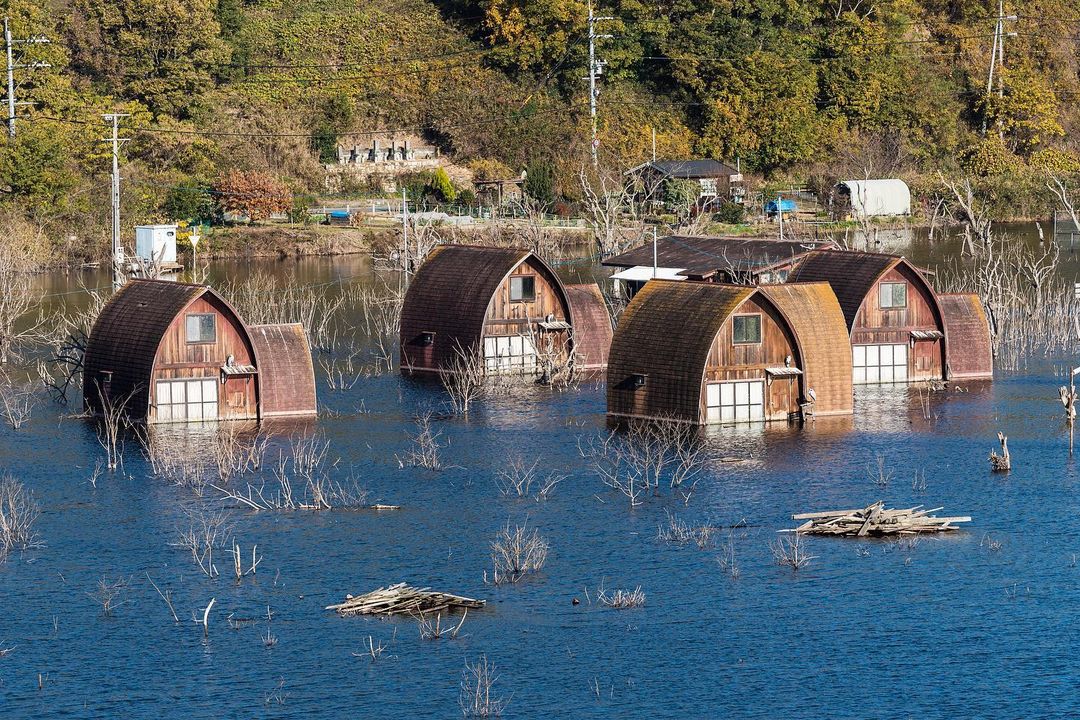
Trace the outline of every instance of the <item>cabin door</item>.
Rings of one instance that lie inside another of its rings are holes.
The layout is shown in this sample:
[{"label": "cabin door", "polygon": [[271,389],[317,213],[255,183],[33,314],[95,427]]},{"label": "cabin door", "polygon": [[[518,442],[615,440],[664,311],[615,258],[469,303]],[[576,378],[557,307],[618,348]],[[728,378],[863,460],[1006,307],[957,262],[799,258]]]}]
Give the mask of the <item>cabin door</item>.
[{"label": "cabin door", "polygon": [[710,383],[706,384],[706,419],[708,423],[728,423],[761,421],[765,419],[764,381],[745,381]]},{"label": "cabin door", "polygon": [[184,422],[218,419],[218,379],[207,379],[157,380],[155,388],[156,422]]},{"label": "cabin door", "polygon": [[881,345],[856,345],[852,347],[853,367],[853,384],[899,383],[908,381],[908,346],[904,344],[885,344]]}]

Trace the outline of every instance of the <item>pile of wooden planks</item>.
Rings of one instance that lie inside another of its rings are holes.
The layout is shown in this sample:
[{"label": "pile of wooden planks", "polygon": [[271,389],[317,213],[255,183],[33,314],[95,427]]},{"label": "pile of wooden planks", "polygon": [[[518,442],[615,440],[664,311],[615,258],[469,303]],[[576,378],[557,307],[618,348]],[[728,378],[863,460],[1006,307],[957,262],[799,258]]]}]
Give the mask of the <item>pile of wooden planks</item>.
[{"label": "pile of wooden planks", "polygon": [[943,508],[924,510],[919,506],[907,509],[886,509],[883,502],[879,501],[863,509],[817,512],[792,515],[794,520],[806,521],[796,529],[785,531],[815,535],[853,536],[853,537],[900,535],[954,531],[958,529],[957,523],[970,522],[971,517],[936,517],[929,515]]},{"label": "pile of wooden planks", "polygon": [[350,594],[343,603],[329,606],[324,609],[338,612],[341,616],[364,615],[422,615],[456,609],[479,608],[485,606],[485,601],[432,591],[428,588],[414,588],[402,582],[355,597]]}]

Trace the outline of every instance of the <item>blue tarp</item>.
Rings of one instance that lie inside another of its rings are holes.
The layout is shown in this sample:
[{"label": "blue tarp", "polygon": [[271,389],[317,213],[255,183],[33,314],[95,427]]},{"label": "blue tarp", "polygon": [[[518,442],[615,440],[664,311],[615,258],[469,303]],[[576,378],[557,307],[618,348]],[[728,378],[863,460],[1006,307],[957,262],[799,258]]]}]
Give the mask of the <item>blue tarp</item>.
[{"label": "blue tarp", "polygon": [[[780,202],[782,212],[787,213],[793,213],[797,211],[797,206],[795,200],[791,199],[781,199]],[[777,200],[772,200],[765,204],[765,212],[769,215],[775,215],[777,212]]]}]

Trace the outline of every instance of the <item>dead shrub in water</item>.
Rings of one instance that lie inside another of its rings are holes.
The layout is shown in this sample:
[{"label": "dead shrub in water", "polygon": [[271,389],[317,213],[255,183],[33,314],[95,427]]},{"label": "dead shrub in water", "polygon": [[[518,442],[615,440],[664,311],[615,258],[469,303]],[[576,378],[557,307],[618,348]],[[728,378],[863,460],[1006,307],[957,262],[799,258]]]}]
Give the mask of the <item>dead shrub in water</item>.
[{"label": "dead shrub in water", "polygon": [[399,467],[419,467],[431,470],[439,470],[443,467],[440,454],[442,446],[439,441],[442,433],[433,430],[431,422],[432,411],[426,411],[416,416],[414,420],[417,429],[415,434],[411,436],[411,446],[403,455],[398,457]]},{"label": "dead shrub in water", "polygon": [[339,330],[345,313],[345,298],[341,295],[334,296],[326,292],[326,288],[298,284],[293,278],[280,283],[275,277],[262,273],[256,273],[239,280],[223,284],[219,288],[223,296],[228,297],[240,315],[250,324],[300,323],[306,330],[309,342],[313,348],[326,352],[332,352],[337,343]]},{"label": "dead shrub in water", "polygon": [[545,564],[549,547],[548,542],[534,529],[530,532],[526,524],[512,528],[508,520],[504,529],[500,531],[491,545],[491,554],[493,566],[493,583],[500,584],[505,582],[516,583],[526,575],[538,572]]},{"label": "dead shrub in water", "polygon": [[474,349],[467,349],[459,346],[454,349],[455,355],[440,376],[444,388],[449,396],[454,413],[467,416],[472,403],[483,396],[487,388],[487,380],[484,358]]},{"label": "dead shrub in water", "polygon": [[451,639],[455,639],[464,623],[468,613],[466,608],[460,620],[456,625],[441,626],[441,613],[437,613],[433,622],[428,614],[420,613],[417,617],[419,633],[422,640],[436,640],[448,637]]},{"label": "dead shrub in water", "polygon": [[875,455],[875,462],[867,465],[866,470],[868,479],[881,490],[886,490],[893,477],[893,472],[887,469],[885,463],[885,456],[879,453]]},{"label": "dead shrub in water", "polygon": [[31,419],[32,413],[38,399],[33,383],[19,383],[5,375],[0,381],[0,415],[13,430],[18,430]]},{"label": "dead shrub in water", "polygon": [[658,495],[661,484],[665,483],[688,504],[700,476],[707,465],[708,455],[698,436],[690,426],[669,420],[653,421],[631,421],[624,432],[617,430],[591,439],[583,444],[579,441],[579,450],[605,485],[620,492],[630,500],[631,506],[639,506],[649,494]]},{"label": "dead shrub in water", "polygon": [[110,581],[107,575],[103,575],[99,580],[94,590],[86,594],[97,604],[101,606],[102,616],[111,617],[115,609],[127,603],[122,597],[127,590],[129,582],[125,577]]},{"label": "dead shrub in water", "polygon": [[359,289],[358,296],[364,331],[371,340],[374,371],[378,373],[389,373],[394,371],[396,364],[396,354],[399,348],[399,336],[400,322],[404,298],[404,290],[384,284],[381,288]]},{"label": "dead shrub in water", "polygon": [[223,511],[214,512],[203,510],[188,510],[189,521],[186,526],[178,529],[178,540],[171,545],[190,551],[193,560],[207,577],[215,579],[219,574],[213,559],[214,548],[232,547],[230,539],[233,528],[230,513]]},{"label": "dead shrub in water", "polygon": [[658,526],[657,539],[663,542],[669,542],[679,544],[687,544],[692,542],[703,549],[709,546],[714,529],[711,525],[692,526],[677,516],[666,510],[667,523]]},{"label": "dead shrub in water", "polygon": [[512,457],[505,468],[497,471],[495,482],[500,492],[505,496],[528,497],[535,491],[535,499],[538,501],[547,499],[559,483],[566,479],[565,475],[550,473],[542,477],[538,474],[537,469],[540,462],[540,457],[528,465],[522,457]]},{"label": "dead shrub in water", "polygon": [[5,561],[11,551],[28,549],[41,544],[33,530],[33,525],[41,512],[30,491],[12,476],[0,477],[0,562]]},{"label": "dead shrub in water", "polygon": [[467,662],[462,674],[459,696],[459,704],[465,718],[494,718],[501,717],[509,701],[494,694],[493,688],[498,678],[495,665],[489,662],[485,655],[478,660],[472,664]]},{"label": "dead shrub in water", "polygon": [[791,567],[795,572],[806,566],[818,556],[810,555],[803,542],[802,536],[798,534],[788,535],[768,544],[778,565]]},{"label": "dead shrub in water", "polygon": [[607,607],[615,609],[627,609],[636,608],[644,606],[646,597],[640,585],[631,590],[617,589],[609,594],[602,586],[596,590],[596,595],[598,603]]}]

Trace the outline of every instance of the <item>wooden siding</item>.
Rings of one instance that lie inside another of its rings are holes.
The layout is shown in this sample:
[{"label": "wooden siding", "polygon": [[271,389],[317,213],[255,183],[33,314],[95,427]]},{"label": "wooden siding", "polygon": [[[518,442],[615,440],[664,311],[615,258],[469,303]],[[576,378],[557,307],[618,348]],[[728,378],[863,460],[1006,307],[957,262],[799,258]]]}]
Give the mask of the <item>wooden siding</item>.
[{"label": "wooden siding", "polygon": [[[218,396],[218,419],[254,419],[258,417],[257,379],[252,375],[229,377],[226,383],[220,385],[220,371],[230,354],[237,365],[255,365],[255,357],[242,322],[221,299],[208,292],[193,301],[173,318],[159,344],[150,380],[150,405],[148,421],[156,421],[156,381],[204,378],[219,381]],[[186,322],[187,315],[204,313],[214,315],[216,330],[214,343],[191,343],[187,341]]]},{"label": "wooden siding", "polygon": [[[736,307],[723,322],[710,347],[703,375],[699,413],[700,422],[704,423],[706,418],[706,401],[704,387],[707,383],[740,380],[767,380],[766,367],[784,367],[786,358],[790,356],[794,367],[802,367],[794,337],[786,321],[769,300],[760,294],[754,294]],[[765,414],[768,420],[787,419],[789,413],[798,411],[801,394],[799,378],[777,378],[771,385],[767,384]],[[742,315],[756,315],[761,317],[761,343],[737,343],[733,341],[734,318]]]},{"label": "wooden siding", "polygon": [[606,368],[613,332],[611,319],[599,286],[592,284],[569,285],[565,287],[570,307],[575,356],[575,368],[586,370],[598,370]]},{"label": "wooden siding", "polygon": [[[607,406],[609,415],[620,417],[670,418],[696,424],[702,423],[702,382],[710,351],[720,329],[734,310],[755,292],[753,288],[686,281],[651,280],[639,291],[623,313],[612,340],[607,373]],[[644,387],[636,388],[633,381],[637,375],[647,376]]]},{"label": "wooden siding", "polygon": [[[570,315],[565,293],[558,279],[537,257],[530,255],[505,277],[491,297],[484,320],[483,337],[523,336],[532,338],[539,352],[553,358],[564,359],[570,350],[570,333],[566,331],[543,331],[538,324],[550,317],[555,320],[569,323]],[[516,277],[532,277],[534,281],[534,299],[530,301],[511,301],[510,296],[511,279]]]},{"label": "wooden siding", "polygon": [[[908,380],[938,379],[942,377],[943,361],[943,340],[917,340],[912,344],[911,331],[916,330],[944,332],[933,291],[914,268],[905,262],[898,263],[881,275],[867,293],[855,319],[851,334],[851,345],[904,344],[909,346],[908,361]],[[904,308],[882,308],[880,304],[880,287],[882,283],[901,283],[906,286],[907,304]]]},{"label": "wooden siding", "polygon": [[938,294],[938,300],[944,319],[948,344],[947,375],[948,379],[985,379],[993,377],[993,351],[989,325],[980,297],[975,294]]},{"label": "wooden siding", "polygon": [[259,373],[260,396],[259,415],[264,418],[292,416],[311,416],[317,414],[317,402],[313,363],[306,333],[301,324],[282,324],[278,325],[256,325],[248,327]]},{"label": "wooden siding", "polygon": [[794,333],[800,352],[799,368],[803,370],[802,384],[803,398],[813,388],[816,399],[813,412],[819,416],[853,413],[852,361],[846,324],[841,307],[828,283],[789,283],[780,285],[763,286],[760,290],[782,313]]}]

